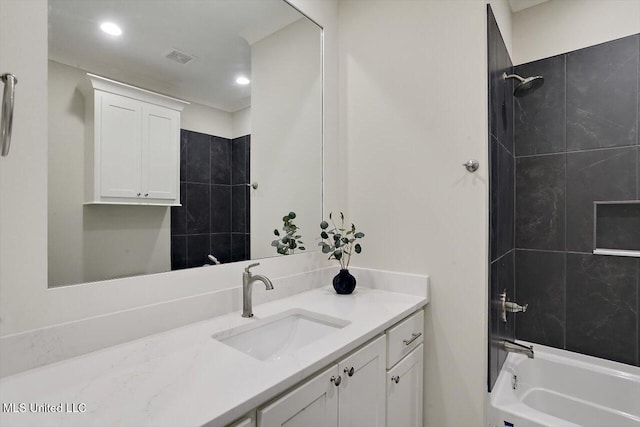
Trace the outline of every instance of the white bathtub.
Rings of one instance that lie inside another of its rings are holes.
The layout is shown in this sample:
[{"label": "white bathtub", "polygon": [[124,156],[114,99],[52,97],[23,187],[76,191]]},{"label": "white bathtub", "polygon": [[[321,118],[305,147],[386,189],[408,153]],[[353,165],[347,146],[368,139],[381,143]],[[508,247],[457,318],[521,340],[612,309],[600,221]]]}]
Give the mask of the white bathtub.
[{"label": "white bathtub", "polygon": [[[640,427],[640,368],[534,344],[521,342],[522,344],[534,346],[535,359],[529,359],[522,355],[509,354],[489,399],[488,422],[491,427]],[[512,388],[514,374],[517,376],[517,389]]]}]

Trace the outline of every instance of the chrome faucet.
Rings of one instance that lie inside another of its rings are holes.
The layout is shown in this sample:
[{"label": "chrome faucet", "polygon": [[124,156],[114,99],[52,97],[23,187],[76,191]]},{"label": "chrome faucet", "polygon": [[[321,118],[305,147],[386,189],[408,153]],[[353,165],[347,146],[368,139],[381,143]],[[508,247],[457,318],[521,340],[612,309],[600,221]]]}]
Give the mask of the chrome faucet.
[{"label": "chrome faucet", "polygon": [[508,340],[501,341],[502,350],[510,352],[527,355],[526,356],[531,359],[534,359],[534,355],[533,346],[528,347]]},{"label": "chrome faucet", "polygon": [[263,282],[265,284],[266,290],[273,290],[274,288],[270,279],[262,275],[252,275],[250,269],[261,264],[255,263],[246,267],[243,274],[243,310],[242,317],[248,318],[253,317],[252,308],[252,287],[254,282],[259,281]]}]

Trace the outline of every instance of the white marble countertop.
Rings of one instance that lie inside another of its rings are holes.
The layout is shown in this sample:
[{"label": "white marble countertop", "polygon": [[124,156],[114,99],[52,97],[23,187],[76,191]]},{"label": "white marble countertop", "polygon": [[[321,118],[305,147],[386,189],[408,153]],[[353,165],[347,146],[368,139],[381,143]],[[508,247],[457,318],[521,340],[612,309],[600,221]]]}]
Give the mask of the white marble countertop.
[{"label": "white marble countertop", "polygon": [[[5,426],[198,426],[202,425],[221,426],[231,422],[264,403],[366,342],[427,303],[426,297],[358,287],[352,296],[337,295],[330,286],[302,293],[253,307],[255,318],[245,319],[236,312],[179,328],[4,378],[0,383],[0,402],[5,406],[0,413],[0,425]],[[348,325],[276,361],[262,362],[211,338],[213,334],[256,321],[293,308],[303,309],[350,321]],[[29,404],[48,405],[57,409],[61,403],[62,412],[30,412]],[[16,403],[15,410],[19,411],[21,403],[26,405],[25,412],[8,412],[6,404]]]}]

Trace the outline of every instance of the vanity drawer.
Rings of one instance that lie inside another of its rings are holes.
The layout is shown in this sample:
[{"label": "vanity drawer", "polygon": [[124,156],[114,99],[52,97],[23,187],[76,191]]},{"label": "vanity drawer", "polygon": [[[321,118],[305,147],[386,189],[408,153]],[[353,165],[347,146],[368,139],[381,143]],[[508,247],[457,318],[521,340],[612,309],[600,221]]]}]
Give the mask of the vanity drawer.
[{"label": "vanity drawer", "polygon": [[406,355],[423,342],[424,324],[424,310],[419,310],[414,314],[388,330],[386,334],[387,338],[387,368],[392,367]]}]

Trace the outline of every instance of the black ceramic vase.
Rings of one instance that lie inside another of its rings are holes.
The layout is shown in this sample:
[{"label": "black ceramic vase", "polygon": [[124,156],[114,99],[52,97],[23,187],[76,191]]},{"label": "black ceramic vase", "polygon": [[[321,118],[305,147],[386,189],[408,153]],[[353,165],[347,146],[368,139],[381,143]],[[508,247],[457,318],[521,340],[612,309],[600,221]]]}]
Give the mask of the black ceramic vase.
[{"label": "black ceramic vase", "polygon": [[356,286],[356,278],[350,274],[347,269],[341,269],[339,273],[333,278],[333,286],[335,290],[338,294],[351,294],[354,290]]}]

